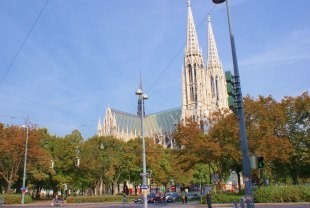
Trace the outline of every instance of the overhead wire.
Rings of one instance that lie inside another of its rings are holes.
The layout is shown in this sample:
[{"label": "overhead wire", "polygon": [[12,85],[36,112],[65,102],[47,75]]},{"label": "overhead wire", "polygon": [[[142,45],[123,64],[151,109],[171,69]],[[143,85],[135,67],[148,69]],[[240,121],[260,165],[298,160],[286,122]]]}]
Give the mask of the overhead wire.
[{"label": "overhead wire", "polygon": [[[8,92],[3,92],[5,91],[0,90],[0,93],[3,93],[26,101],[37,105],[47,107],[45,108],[50,108],[50,109],[64,113],[73,115],[82,119],[86,119],[93,122],[96,120],[93,119],[84,117],[78,114],[73,113],[68,111],[65,111],[49,105],[41,103],[31,99],[27,98],[27,99],[22,97]],[[16,116],[11,116],[14,117]]]},{"label": "overhead wire", "polygon": [[[15,62],[17,58],[21,52],[26,42],[30,36],[37,23],[46,7],[49,1],[50,0],[46,0],[45,3],[38,14],[35,20],[31,26],[27,34],[23,40],[21,44],[18,48],[18,49],[9,65],[6,70],[1,80],[0,81],[0,86],[2,85],[6,78],[8,74]],[[61,110],[51,106],[44,104],[38,102],[27,98],[27,99],[13,94],[8,92],[5,92],[1,90],[0,92],[6,94],[13,96],[26,101],[29,102],[39,105],[44,106],[51,109],[61,112],[74,115],[75,116],[85,119],[86,118],[71,112]],[[11,118],[18,119],[18,117],[14,116],[5,116]],[[89,118],[86,119],[94,122],[94,120]],[[84,124],[81,126],[90,126]]]},{"label": "overhead wire", "polygon": [[[0,87],[6,78],[8,73],[12,67],[17,58],[35,26],[46,7],[49,1],[50,0],[46,0],[46,1],[40,12],[31,27],[23,41],[14,57],[11,62],[4,75],[0,82]],[[11,93],[0,90],[0,93],[8,94],[10,95],[29,102],[46,107],[47,108],[64,113],[70,114],[80,118],[90,120],[88,121],[94,122],[94,120],[89,118],[86,118],[77,114],[59,109],[52,106],[47,105],[30,99],[29,98],[25,98],[15,95]],[[177,51],[177,52],[164,68],[147,91],[148,92],[150,92],[155,85],[169,68],[170,66],[175,60],[181,51],[183,50],[186,43]],[[199,29],[202,24],[204,23],[207,18],[207,16],[211,14],[214,9],[216,5],[215,3],[214,6],[209,10],[207,14],[198,25],[197,29]],[[19,117],[13,116],[6,116],[8,117],[17,119]],[[89,126],[84,124],[80,126]]]},{"label": "overhead wire", "polygon": [[45,4],[44,5],[40,11],[34,22],[28,32],[26,36],[19,47],[15,55],[10,63],[3,76],[1,80],[0,81],[0,87],[6,78],[8,74],[8,73],[11,69],[15,62],[22,49],[25,44],[31,33],[38,21],[41,15],[45,9],[49,0],[46,0]]},{"label": "overhead wire", "polygon": [[[174,55],[168,63],[163,69],[156,79],[155,80],[151,85],[149,89],[148,88],[147,93],[149,93],[155,85],[160,79],[163,75],[168,69],[173,62],[174,62],[176,58],[184,48],[186,46],[186,42],[185,44],[183,44],[181,48],[177,51],[176,55]],[[209,15],[211,14],[216,6],[216,4],[214,4],[212,8],[209,10],[207,14],[198,25],[197,30],[199,29],[201,25],[205,22],[208,16]]]}]

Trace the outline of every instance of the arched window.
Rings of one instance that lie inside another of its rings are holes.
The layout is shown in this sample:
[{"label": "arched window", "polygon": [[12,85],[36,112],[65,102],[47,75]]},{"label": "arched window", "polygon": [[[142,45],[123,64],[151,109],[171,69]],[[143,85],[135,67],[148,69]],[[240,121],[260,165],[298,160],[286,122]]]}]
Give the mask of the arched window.
[{"label": "arched window", "polygon": [[216,96],[215,95],[215,85],[213,76],[211,76],[211,87],[212,97]]},{"label": "arched window", "polygon": [[192,85],[190,88],[190,97],[191,101],[194,101],[194,89]]},{"label": "arched window", "polygon": [[219,79],[217,75],[215,81],[216,95],[216,99],[219,100]]}]

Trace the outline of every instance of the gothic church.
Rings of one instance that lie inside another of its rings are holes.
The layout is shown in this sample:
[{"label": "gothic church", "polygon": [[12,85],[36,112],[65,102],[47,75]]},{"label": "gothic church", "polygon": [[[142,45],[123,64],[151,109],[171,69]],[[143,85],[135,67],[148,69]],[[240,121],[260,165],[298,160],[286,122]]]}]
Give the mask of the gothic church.
[{"label": "gothic church", "polygon": [[[174,138],[172,136],[177,123],[183,122],[188,118],[200,123],[202,128],[208,117],[211,113],[220,109],[228,109],[227,94],[225,76],[219,57],[211,23],[209,15],[208,18],[208,38],[207,63],[205,64],[199,44],[190,3],[190,0],[188,0],[187,6],[188,10],[186,44],[184,59],[184,65],[182,71],[182,107],[168,110],[161,112],[145,115],[144,120],[144,137],[154,138],[154,143],[162,145],[167,148],[175,148]],[[103,122],[99,119],[97,130],[97,136],[114,136],[125,141],[135,138],[140,136],[141,128],[140,117],[142,112],[139,107],[144,100],[138,100],[139,105],[137,114],[132,114],[107,107]],[[142,85],[140,81],[140,89]]]}]

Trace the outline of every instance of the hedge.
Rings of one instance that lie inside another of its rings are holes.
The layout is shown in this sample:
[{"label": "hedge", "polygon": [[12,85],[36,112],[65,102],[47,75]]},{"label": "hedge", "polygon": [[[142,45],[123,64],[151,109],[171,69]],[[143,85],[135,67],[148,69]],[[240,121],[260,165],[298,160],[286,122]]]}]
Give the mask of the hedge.
[{"label": "hedge", "polygon": [[[123,200],[123,196],[121,195],[104,195],[100,196],[71,196],[67,197],[67,203],[92,203],[109,202],[122,202]],[[132,201],[138,196],[127,196],[126,198],[127,202]]]},{"label": "hedge", "polygon": [[266,187],[262,187],[258,189],[255,189],[254,194],[254,196],[255,202],[262,203],[283,202],[310,202],[310,186],[268,186]]},{"label": "hedge", "polygon": [[[20,194],[2,194],[1,193],[0,198],[4,200],[4,204],[21,204],[22,195]],[[27,194],[25,194],[24,203],[26,204],[31,202],[32,200],[31,196]]]}]

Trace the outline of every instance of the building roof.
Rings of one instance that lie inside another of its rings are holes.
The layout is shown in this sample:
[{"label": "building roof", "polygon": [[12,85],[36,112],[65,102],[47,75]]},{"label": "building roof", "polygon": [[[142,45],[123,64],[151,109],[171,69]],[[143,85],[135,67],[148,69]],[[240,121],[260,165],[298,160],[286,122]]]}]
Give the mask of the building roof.
[{"label": "building roof", "polygon": [[[144,132],[146,136],[151,136],[155,134],[159,134],[170,133],[174,131],[176,127],[180,120],[181,114],[181,108],[175,108],[173,109],[167,110],[147,115],[144,118]],[[111,109],[112,114],[116,121],[116,124],[120,130],[127,132],[133,132],[137,131],[140,132],[141,128],[141,124],[140,119],[137,115],[125,112],[120,111],[115,109]]]}]

